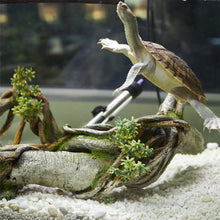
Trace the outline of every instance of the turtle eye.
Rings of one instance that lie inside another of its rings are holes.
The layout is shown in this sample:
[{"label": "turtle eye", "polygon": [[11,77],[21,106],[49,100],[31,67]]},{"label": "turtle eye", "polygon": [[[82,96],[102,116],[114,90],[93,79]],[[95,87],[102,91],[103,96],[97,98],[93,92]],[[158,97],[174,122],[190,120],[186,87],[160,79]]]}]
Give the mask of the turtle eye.
[{"label": "turtle eye", "polygon": [[127,9],[128,8],[126,4],[122,3],[124,4],[121,4],[121,7],[125,9]]}]

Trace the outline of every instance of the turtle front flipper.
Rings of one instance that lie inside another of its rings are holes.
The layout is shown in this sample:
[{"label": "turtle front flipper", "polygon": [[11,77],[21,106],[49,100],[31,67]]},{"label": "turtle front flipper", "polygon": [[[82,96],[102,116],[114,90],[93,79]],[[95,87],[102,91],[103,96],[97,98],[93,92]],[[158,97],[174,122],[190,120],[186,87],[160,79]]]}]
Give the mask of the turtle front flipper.
[{"label": "turtle front flipper", "polygon": [[98,43],[102,45],[102,48],[100,49],[105,49],[115,53],[121,53],[123,54],[130,59],[130,60],[133,64],[137,63],[137,60],[134,54],[134,52],[133,54],[129,46],[130,45],[124,44],[119,44],[116,40],[112,40],[108,38],[103,38],[105,39],[100,39]]},{"label": "turtle front flipper", "polygon": [[105,39],[100,39],[98,43],[102,45],[102,48],[100,49],[106,49],[112,52],[119,53],[121,53],[127,56],[128,53],[131,52],[130,47],[126,44],[119,44],[116,40],[112,40],[108,38],[103,38]]},{"label": "turtle front flipper", "polygon": [[191,100],[187,100],[196,111],[204,120],[204,127],[208,128],[208,130],[220,130],[220,118],[215,115],[207,106],[200,102],[196,100],[192,99]]},{"label": "turtle front flipper", "polygon": [[115,93],[119,91],[123,90],[129,87],[134,81],[137,75],[141,74],[146,71],[146,70],[148,66],[148,64],[142,63],[136,63],[136,64],[132,66],[128,73],[126,80],[123,84],[123,85],[116,89],[114,92]]}]

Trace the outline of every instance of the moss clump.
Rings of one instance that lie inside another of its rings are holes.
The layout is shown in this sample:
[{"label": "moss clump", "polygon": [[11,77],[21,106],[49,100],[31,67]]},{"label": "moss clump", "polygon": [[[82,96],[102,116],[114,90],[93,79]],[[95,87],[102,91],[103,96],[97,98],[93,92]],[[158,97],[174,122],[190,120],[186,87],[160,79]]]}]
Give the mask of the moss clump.
[{"label": "moss clump", "polygon": [[[69,139],[72,137],[65,136],[63,137],[62,137],[50,145],[49,146],[46,150],[55,152],[58,151],[62,151],[63,149],[69,141]],[[60,134],[58,135],[62,136],[64,135],[60,132]]]},{"label": "moss clump", "polygon": [[8,200],[11,199],[15,198],[17,192],[20,187],[18,185],[12,184],[8,184],[4,183],[6,184],[2,184],[0,188],[0,199],[4,198]]},{"label": "moss clump", "polygon": [[183,113],[178,113],[180,114],[177,113],[173,110],[169,110],[166,114],[166,116],[168,116],[178,119],[182,120],[183,118]]},{"label": "moss clump", "polygon": [[93,182],[87,191],[89,191],[95,188],[96,187],[100,180],[106,173],[109,168],[110,167],[106,165],[103,169],[103,170],[98,173],[93,181]]},{"label": "moss clump", "polygon": [[8,165],[6,161],[1,160],[3,158],[0,157],[0,174],[5,170]]},{"label": "moss clump", "polygon": [[105,175],[109,168],[111,163],[115,160],[117,156],[116,155],[111,153],[112,152],[108,152],[104,151],[104,152],[100,150],[92,150],[90,154],[93,159],[101,160],[103,162],[104,166],[104,167],[101,172],[98,173],[95,178],[90,188],[90,190],[94,188],[99,182],[101,178]]},{"label": "moss clump", "polygon": [[92,158],[102,159],[107,160],[111,160],[113,161],[116,157],[116,155],[111,153],[112,152],[107,151],[97,150],[92,150],[91,153]]},{"label": "moss clump", "polygon": [[101,196],[100,201],[106,205],[110,205],[114,203],[115,202],[115,198],[111,195],[106,195],[102,197]]}]

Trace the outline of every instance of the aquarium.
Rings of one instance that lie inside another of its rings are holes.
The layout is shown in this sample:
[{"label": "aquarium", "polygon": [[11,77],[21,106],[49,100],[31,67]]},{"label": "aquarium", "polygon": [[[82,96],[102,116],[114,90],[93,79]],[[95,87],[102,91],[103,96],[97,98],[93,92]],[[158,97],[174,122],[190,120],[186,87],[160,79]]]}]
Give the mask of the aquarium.
[{"label": "aquarium", "polygon": [[[218,128],[220,124],[220,77],[219,73],[220,33],[220,4],[218,0],[123,0],[96,0],[47,0],[0,0],[0,186],[0,218],[45,219],[149,219],[174,218],[179,219],[202,218],[213,219],[219,215],[218,210],[220,203],[218,197],[220,138]],[[177,102],[167,92],[171,93],[181,101],[187,101],[184,110],[181,102]]]}]

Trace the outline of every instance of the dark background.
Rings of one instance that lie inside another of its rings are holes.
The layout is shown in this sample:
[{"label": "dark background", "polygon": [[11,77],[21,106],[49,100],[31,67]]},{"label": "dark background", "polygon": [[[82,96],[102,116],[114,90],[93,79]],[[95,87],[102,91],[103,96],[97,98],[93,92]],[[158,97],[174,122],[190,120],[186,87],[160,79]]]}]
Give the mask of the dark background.
[{"label": "dark background", "polygon": [[[116,40],[121,43],[125,43],[123,26],[116,13],[116,5],[64,3],[57,3],[21,4],[0,4],[0,86],[9,86],[12,75],[16,66],[32,67],[36,72],[36,76],[35,83],[39,83],[41,87],[59,87],[101,89],[114,89],[121,85],[124,81],[131,64],[129,60],[122,55],[100,50],[101,46],[97,44],[98,39],[107,37]],[[140,34],[143,40],[150,40],[155,42],[161,44],[181,57],[187,62],[201,81],[205,92],[220,92],[220,61],[219,57],[220,51],[220,3],[217,1],[207,1],[193,0],[189,1],[175,0],[148,0],[148,6],[146,0],[141,3],[134,4],[139,1],[135,1],[130,5],[137,14]],[[154,90],[155,88],[151,83],[145,82],[145,90]],[[148,20],[144,17],[148,16]]]}]

